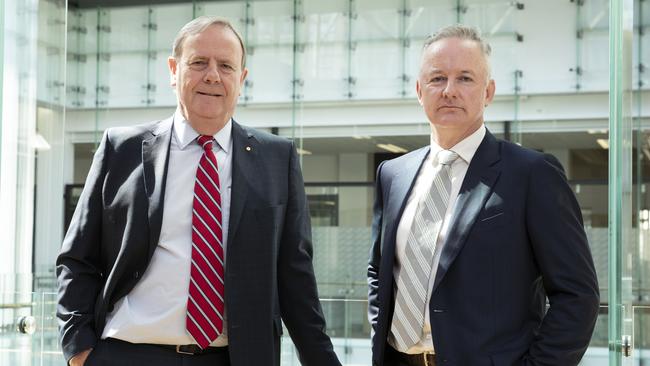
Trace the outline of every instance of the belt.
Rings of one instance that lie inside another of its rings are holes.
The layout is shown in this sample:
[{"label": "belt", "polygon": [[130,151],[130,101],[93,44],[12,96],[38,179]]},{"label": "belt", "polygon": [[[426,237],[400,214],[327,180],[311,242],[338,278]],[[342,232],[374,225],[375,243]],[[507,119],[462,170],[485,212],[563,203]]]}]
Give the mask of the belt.
[{"label": "belt", "polygon": [[436,360],[435,353],[430,351],[422,353],[416,354],[409,354],[397,351],[389,345],[387,345],[387,350],[391,355],[394,358],[398,359],[402,361],[406,364],[412,366],[436,366],[435,358]]},{"label": "belt", "polygon": [[179,345],[170,345],[154,344],[150,344],[150,345],[170,350],[180,354],[191,355],[211,354],[220,353],[228,353],[228,347],[209,347],[202,350],[197,344]]},{"label": "belt", "polygon": [[408,359],[410,363],[414,365],[431,366],[435,366],[435,354],[432,352],[425,352],[418,354],[403,354],[401,355],[403,359]]}]

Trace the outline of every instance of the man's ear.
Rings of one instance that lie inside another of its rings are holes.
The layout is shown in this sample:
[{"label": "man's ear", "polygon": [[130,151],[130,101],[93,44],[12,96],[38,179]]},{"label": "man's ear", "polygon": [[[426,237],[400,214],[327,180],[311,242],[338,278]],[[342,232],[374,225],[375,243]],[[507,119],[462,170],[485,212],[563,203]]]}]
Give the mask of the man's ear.
[{"label": "man's ear", "polygon": [[420,79],[416,80],[416,92],[419,104],[422,105],[423,105],[422,100],[422,93],[420,84],[419,80]]},{"label": "man's ear", "polygon": [[494,97],[495,93],[495,81],[492,79],[490,79],[486,88],[486,93],[485,106],[489,105],[492,101]]},{"label": "man's ear", "polygon": [[177,62],[175,58],[170,56],[168,59],[168,66],[170,74],[170,85],[174,87],[176,86],[177,80]]},{"label": "man's ear", "polygon": [[248,69],[246,68],[245,67],[242,71],[241,77],[240,80],[240,85],[243,86],[243,85],[248,73]]}]

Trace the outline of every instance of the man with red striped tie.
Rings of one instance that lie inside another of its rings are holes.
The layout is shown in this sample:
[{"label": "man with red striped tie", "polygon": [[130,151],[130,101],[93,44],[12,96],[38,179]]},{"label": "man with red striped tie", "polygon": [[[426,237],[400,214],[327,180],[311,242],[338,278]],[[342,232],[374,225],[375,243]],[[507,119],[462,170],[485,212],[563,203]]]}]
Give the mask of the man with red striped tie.
[{"label": "man with red striped tie", "polygon": [[291,141],[237,124],[232,117],[246,75],[245,48],[241,37],[229,21],[218,17],[200,17],[183,26],[176,38],[168,62],[172,84],[177,94],[178,108],[172,117],[143,125],[107,129],[97,151],[56,265],[59,284],[58,315],[63,353],[70,365],[211,366],[279,365],[282,320],[290,333],[303,365],[340,365],[327,335],[313,272],[309,215],[296,148]]}]

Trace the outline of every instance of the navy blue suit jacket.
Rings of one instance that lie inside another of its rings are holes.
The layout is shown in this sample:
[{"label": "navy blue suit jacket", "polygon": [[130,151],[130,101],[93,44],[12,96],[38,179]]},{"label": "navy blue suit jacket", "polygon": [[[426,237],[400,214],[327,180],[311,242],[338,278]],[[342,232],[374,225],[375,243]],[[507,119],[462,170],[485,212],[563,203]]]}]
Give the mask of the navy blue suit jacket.
[{"label": "navy blue suit jacket", "polygon": [[[541,365],[558,366],[578,364],[590,340],[599,308],[599,291],[592,258],[584,230],[580,209],[559,162],[553,157],[498,140],[488,132],[469,165],[457,199],[448,236],[443,248],[430,300],[430,321],[437,360],[441,365]],[[429,146],[381,164],[377,173],[371,250],[368,271],[369,295],[369,318],[373,332],[372,343],[373,365],[384,365],[384,355],[393,314],[395,243],[397,226],[421,166],[429,151]],[[546,310],[546,296],[551,306]]]},{"label": "navy blue suit jacket", "polygon": [[[292,142],[286,139],[232,123],[233,154],[232,187],[225,276],[229,350],[232,365],[279,365],[282,319],[290,333],[304,365],[340,365],[327,335],[313,272],[310,221],[298,157]],[[118,300],[130,292],[146,270],[158,242],[162,221],[169,152],[172,135],[172,117],[165,120],[138,126],[108,129],[97,151],[57,261],[57,272],[59,284],[57,315],[60,323],[62,348],[66,359],[95,345],[103,331],[107,314]]]}]

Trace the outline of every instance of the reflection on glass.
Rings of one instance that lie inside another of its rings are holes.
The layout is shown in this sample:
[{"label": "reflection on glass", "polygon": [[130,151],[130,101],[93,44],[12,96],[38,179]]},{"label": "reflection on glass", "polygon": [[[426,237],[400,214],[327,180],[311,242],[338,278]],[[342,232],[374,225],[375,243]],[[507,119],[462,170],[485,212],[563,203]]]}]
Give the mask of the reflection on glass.
[{"label": "reflection on glass", "polygon": [[[16,366],[45,365],[61,365],[63,357],[58,344],[58,330],[55,316],[56,302],[56,293],[33,293],[29,292],[19,293],[0,292],[0,321],[2,325],[0,329],[0,364]],[[22,332],[20,321],[26,318],[34,321],[34,332],[30,334]]]},{"label": "reflection on glass", "polygon": [[642,365],[650,360],[650,305],[633,306],[633,325],[634,329],[633,338],[633,358],[635,362],[641,362],[638,364]]},{"label": "reflection on glass", "polygon": [[312,220],[312,233],[314,253],[314,268],[321,298],[332,299],[352,299],[365,300],[367,295],[367,283],[366,276],[368,255],[370,248],[370,222],[373,187],[369,185],[357,187],[321,186],[307,185],[306,191]]}]

